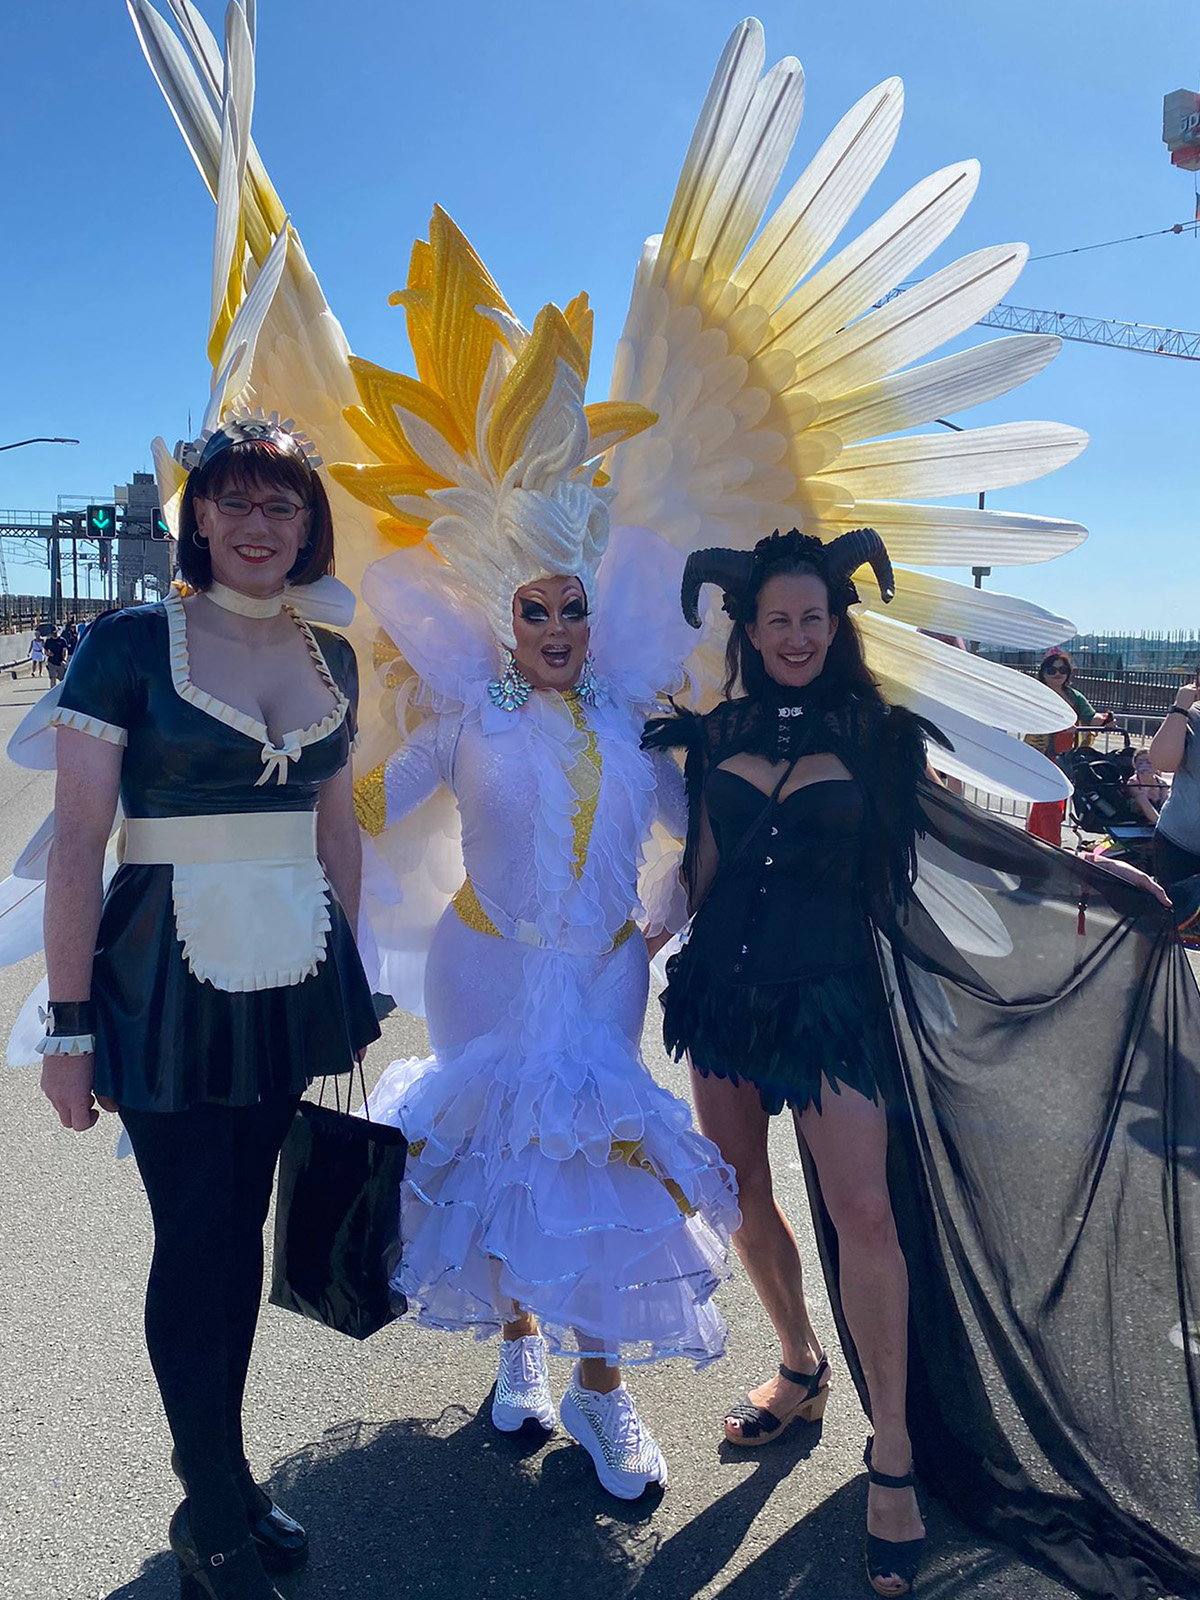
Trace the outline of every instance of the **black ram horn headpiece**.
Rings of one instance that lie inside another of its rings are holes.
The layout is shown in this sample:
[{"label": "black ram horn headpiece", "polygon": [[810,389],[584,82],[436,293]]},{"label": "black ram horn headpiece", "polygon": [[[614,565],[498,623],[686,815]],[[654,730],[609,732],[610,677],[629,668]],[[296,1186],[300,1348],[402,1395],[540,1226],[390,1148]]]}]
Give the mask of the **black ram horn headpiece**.
[{"label": "black ram horn headpiece", "polygon": [[681,603],[685,618],[692,627],[699,629],[702,625],[698,605],[701,588],[706,583],[713,583],[722,589],[724,610],[731,616],[736,615],[754,564],[754,554],[748,551],[714,547],[693,552],[687,557],[681,587]]},{"label": "black ram horn headpiece", "polygon": [[883,602],[890,602],[896,593],[893,568],[882,538],[873,528],[862,528],[844,533],[825,545],[824,563],[830,585],[851,579],[854,572],[864,564],[870,565],[878,582]]}]

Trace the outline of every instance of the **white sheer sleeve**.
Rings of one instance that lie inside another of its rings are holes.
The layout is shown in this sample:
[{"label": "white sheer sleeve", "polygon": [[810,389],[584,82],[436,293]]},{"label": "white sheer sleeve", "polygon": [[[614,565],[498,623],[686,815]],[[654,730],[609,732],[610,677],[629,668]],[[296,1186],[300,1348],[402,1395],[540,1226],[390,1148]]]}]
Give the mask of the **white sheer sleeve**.
[{"label": "white sheer sleeve", "polygon": [[651,835],[644,849],[639,888],[639,895],[646,914],[645,931],[650,938],[664,932],[676,934],[688,923],[687,895],[680,877],[684,841],[688,825],[688,804],[683,772],[669,751],[654,751],[649,758],[655,775],[655,820]]},{"label": "white sheer sleeve", "polygon": [[387,828],[409,816],[444,784],[452,787],[452,767],[457,728],[448,724],[448,719],[435,715],[421,725],[403,747],[385,763],[383,777]]},{"label": "white sheer sleeve", "polygon": [[656,818],[673,837],[681,841],[686,837],[688,826],[688,801],[683,771],[669,750],[656,750],[649,755],[655,778]]}]

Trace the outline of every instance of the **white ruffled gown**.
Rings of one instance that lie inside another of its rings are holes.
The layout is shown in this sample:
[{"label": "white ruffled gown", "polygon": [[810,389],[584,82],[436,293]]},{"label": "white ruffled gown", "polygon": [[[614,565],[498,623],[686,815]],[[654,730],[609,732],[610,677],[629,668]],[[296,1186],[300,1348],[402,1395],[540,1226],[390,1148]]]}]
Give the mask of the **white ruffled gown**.
[{"label": "white ruffled gown", "polygon": [[[638,1051],[649,986],[646,944],[634,925],[639,861],[657,811],[667,808],[674,832],[682,833],[682,782],[673,763],[653,764],[637,747],[643,716],[657,684],[670,679],[662,654],[681,648],[638,577],[652,536],[641,533],[611,549],[598,581],[592,641],[601,703],[585,707],[554,692],[535,692],[517,712],[499,711],[486,694],[498,661],[481,622],[448,601],[427,552],[400,552],[371,568],[364,592],[420,678],[431,714],[384,770],[388,830],[378,842],[396,860],[412,859],[404,829],[436,826],[431,798],[445,785],[461,818],[461,856],[469,886],[439,916],[428,948],[423,997],[434,1055],[392,1063],[370,1098],[371,1115],[403,1127],[411,1144],[401,1208],[402,1262],[393,1280],[419,1321],[443,1329],[474,1329],[482,1338],[513,1317],[513,1304],[536,1313],[552,1351],[601,1353],[627,1364],[682,1355],[700,1366],[723,1354],[726,1329],[711,1296],[725,1274],[729,1234],[738,1224],[735,1181],[713,1145],[693,1130],[689,1108],[654,1082]],[[387,899],[381,856],[370,851],[367,898]],[[413,976],[411,932],[394,970]]]}]

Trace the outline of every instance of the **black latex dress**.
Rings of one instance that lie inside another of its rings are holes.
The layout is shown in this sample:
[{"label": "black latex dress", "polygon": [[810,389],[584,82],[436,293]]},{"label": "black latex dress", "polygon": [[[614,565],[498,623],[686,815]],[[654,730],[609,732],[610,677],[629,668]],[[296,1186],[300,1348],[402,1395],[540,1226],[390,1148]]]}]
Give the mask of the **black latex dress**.
[{"label": "black latex dress", "polygon": [[[331,890],[325,957],[312,975],[297,984],[231,993],[191,975],[176,928],[171,865],[120,865],[105,897],[93,966],[92,995],[96,1016],[95,1090],[125,1106],[142,1111],[175,1111],[201,1103],[245,1105],[276,1094],[301,1092],[313,1077],[348,1071],[355,1051],[380,1035],[351,927]],[[329,671],[350,705],[328,735],[303,747],[283,783],[260,784],[264,766],[257,741],[178,694],[171,670],[168,619],[161,603],[116,613],[93,624],[70,663],[58,706],[126,734],[120,788],[123,811],[128,818],[313,810],[321,786],[349,760],[358,680],[353,652],[345,638],[324,629],[313,629]]]},{"label": "black latex dress", "polygon": [[[892,1048],[882,1054],[877,1086],[889,1113],[889,1185],[911,1284],[909,1427],[923,1480],[976,1526],[1014,1546],[1089,1597],[1200,1596],[1200,997],[1168,912],[1143,890],[995,821],[925,778],[917,721],[894,709],[888,717],[816,686],[799,720],[811,731],[776,742],[778,705],[731,701],[702,719],[685,714],[650,725],[648,743],[686,748],[693,823],[687,862],[694,866],[699,805],[713,768],[739,748],[776,758],[812,748],[833,749],[855,779],[864,809],[859,895],[872,932],[876,976],[891,1000]],[[979,939],[952,922],[944,932],[910,885],[916,847],[924,864],[970,886]],[[838,1295],[837,1241],[802,1143],[821,1256],[843,1345],[865,1409],[868,1396]]]}]

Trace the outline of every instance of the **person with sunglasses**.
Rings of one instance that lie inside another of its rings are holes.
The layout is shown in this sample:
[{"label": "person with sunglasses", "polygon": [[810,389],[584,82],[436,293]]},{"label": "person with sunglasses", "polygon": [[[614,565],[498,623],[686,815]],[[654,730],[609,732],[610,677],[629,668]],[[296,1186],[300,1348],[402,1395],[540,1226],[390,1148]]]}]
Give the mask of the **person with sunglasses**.
[{"label": "person with sunglasses", "polygon": [[[1075,714],[1075,727],[1047,735],[1028,735],[1026,741],[1053,759],[1074,749],[1077,729],[1095,730],[1115,726],[1113,712],[1098,713],[1082,693],[1072,685],[1073,665],[1071,658],[1065,651],[1057,649],[1047,653],[1037,671],[1037,678],[1065,700]],[[1062,846],[1062,828],[1066,810],[1066,801],[1033,803],[1026,825],[1027,832],[1057,847]]]}]

